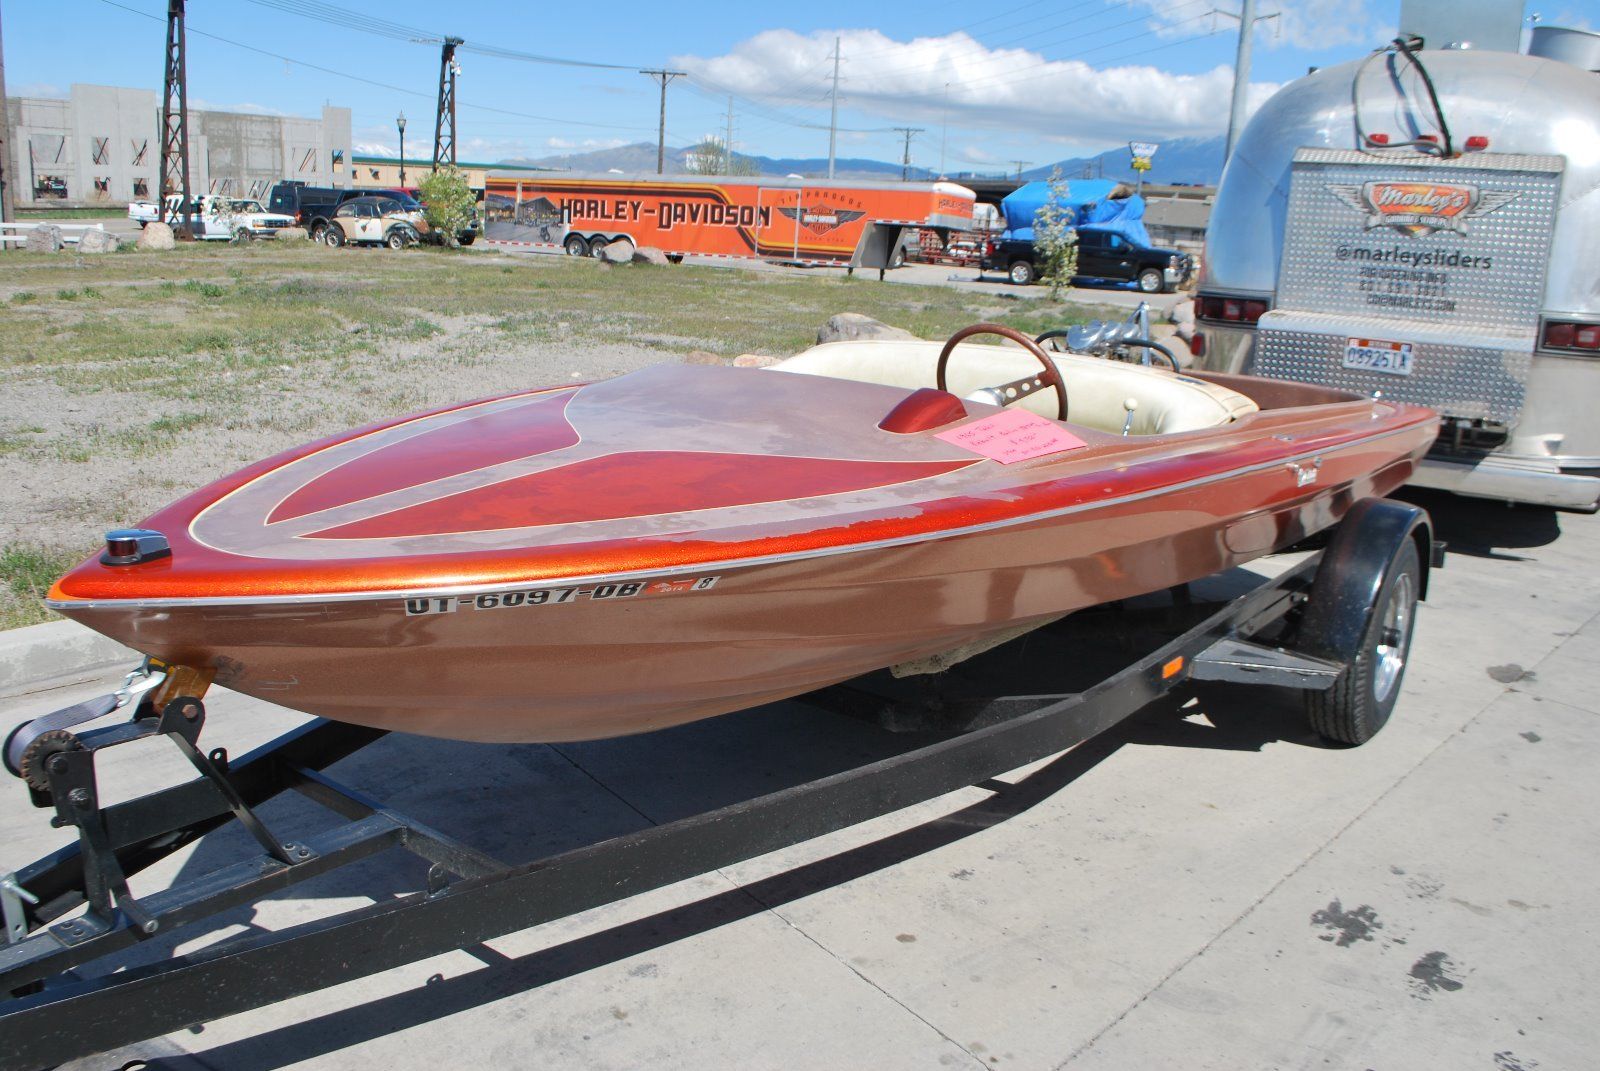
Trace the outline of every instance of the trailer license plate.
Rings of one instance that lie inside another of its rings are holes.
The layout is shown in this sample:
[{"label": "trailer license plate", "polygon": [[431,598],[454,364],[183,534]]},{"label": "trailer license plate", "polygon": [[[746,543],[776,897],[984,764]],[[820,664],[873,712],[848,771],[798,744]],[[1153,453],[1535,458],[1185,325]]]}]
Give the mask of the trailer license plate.
[{"label": "trailer license plate", "polygon": [[1392,375],[1408,376],[1412,373],[1413,343],[1369,339],[1349,338],[1342,364],[1344,368],[1379,372]]}]

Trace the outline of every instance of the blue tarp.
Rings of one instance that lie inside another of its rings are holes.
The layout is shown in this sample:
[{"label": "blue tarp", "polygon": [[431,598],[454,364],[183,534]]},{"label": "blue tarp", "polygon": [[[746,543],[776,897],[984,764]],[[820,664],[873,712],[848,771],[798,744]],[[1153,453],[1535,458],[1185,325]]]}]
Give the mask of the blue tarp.
[{"label": "blue tarp", "polygon": [[[1064,205],[1073,211],[1072,227],[1092,226],[1096,229],[1120,233],[1136,244],[1147,247],[1152,244],[1142,222],[1146,203],[1137,195],[1116,199],[1108,197],[1119,182],[1101,179],[1069,180]],[[1002,200],[1001,207],[1007,226],[1007,236],[1019,240],[1032,241],[1034,217],[1050,198],[1049,183],[1036,181],[1024,185]]]}]

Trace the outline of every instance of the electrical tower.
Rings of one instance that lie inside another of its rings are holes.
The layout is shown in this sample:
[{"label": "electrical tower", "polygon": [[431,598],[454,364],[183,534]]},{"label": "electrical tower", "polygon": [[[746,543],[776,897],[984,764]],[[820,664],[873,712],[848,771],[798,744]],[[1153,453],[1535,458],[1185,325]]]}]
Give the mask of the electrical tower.
[{"label": "electrical tower", "polygon": [[191,197],[186,94],[186,63],[185,0],[168,0],[167,32],[162,119],[159,189],[162,207],[157,213],[164,211],[165,197],[173,193],[181,193],[182,229],[184,238],[193,236],[193,207]]},{"label": "electrical tower", "polygon": [[911,164],[911,141],[916,133],[923,132],[923,128],[912,128],[898,127],[892,129],[904,135],[904,143],[902,177],[902,181],[909,181],[909,171]]},{"label": "electrical tower", "polygon": [[1022,182],[1022,172],[1024,168],[1030,161],[1020,160],[1012,160],[1011,163],[1015,166],[1016,172],[1016,181]]},{"label": "electrical tower", "polygon": [[441,64],[436,116],[436,132],[432,160],[432,170],[437,172],[442,162],[454,167],[457,161],[456,148],[456,79],[460,72],[460,68],[455,59],[455,49],[464,42],[462,38],[446,36],[442,43]]},{"label": "electrical tower", "polygon": [[643,69],[638,72],[649,76],[660,84],[660,102],[658,136],[658,159],[657,174],[664,174],[665,115],[666,111],[666,87],[673,78],[686,76],[687,72],[664,69]]}]

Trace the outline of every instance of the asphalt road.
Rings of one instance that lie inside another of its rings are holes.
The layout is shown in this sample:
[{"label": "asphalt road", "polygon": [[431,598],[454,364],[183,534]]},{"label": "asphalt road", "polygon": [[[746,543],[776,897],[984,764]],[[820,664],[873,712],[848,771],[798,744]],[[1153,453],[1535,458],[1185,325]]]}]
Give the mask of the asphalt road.
[{"label": "asphalt road", "polygon": [[[1593,683],[1600,668],[1600,519],[1425,496],[1456,553],[1432,581],[1395,718],[1371,744],[1351,750],[1319,743],[1290,693],[1216,686],[1151,707],[1095,742],[993,781],[825,838],[579,916],[72,1065],[102,1071],[142,1058],[158,1069],[523,1067],[642,1068],[1453,1068],[1588,1068],[1600,1043],[1593,888],[1600,882],[1600,705]],[[676,818],[893,753],[906,741],[859,722],[789,702],[650,736],[581,745],[494,747],[390,737],[334,768],[334,774],[499,857],[518,862]],[[420,868],[384,855],[348,878],[329,877],[229,914],[180,950],[254,929],[275,929],[390,896],[422,878]],[[234,753],[304,720],[278,707],[216,692],[202,744]],[[10,779],[0,785],[0,862],[14,867],[62,841]],[[160,741],[107,755],[108,792],[117,797],[182,769]],[[207,872],[251,850],[243,837],[217,834],[135,882],[135,889]],[[106,685],[96,680],[0,701],[0,725],[73,701]],[[310,804],[285,802],[262,812],[287,837],[318,818]],[[1027,661],[1092,662],[1092,654],[1032,643]],[[118,962],[170,955],[158,940]]]}]

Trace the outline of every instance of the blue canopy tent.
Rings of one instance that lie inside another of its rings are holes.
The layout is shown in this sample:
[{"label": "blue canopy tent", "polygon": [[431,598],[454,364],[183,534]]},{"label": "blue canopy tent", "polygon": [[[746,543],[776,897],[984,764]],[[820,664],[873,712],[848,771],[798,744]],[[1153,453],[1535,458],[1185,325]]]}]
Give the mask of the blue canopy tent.
[{"label": "blue canopy tent", "polygon": [[[1083,179],[1067,181],[1066,197],[1059,202],[1071,211],[1070,225],[1076,228],[1087,227],[1121,234],[1137,245],[1148,247],[1151,241],[1142,221],[1146,204],[1139,194],[1117,199],[1109,196],[1120,183],[1103,179]],[[1050,199],[1050,185],[1042,180],[1025,184],[1002,200],[1000,207],[1006,221],[1007,237],[1032,242],[1034,221],[1038,212]]]}]

